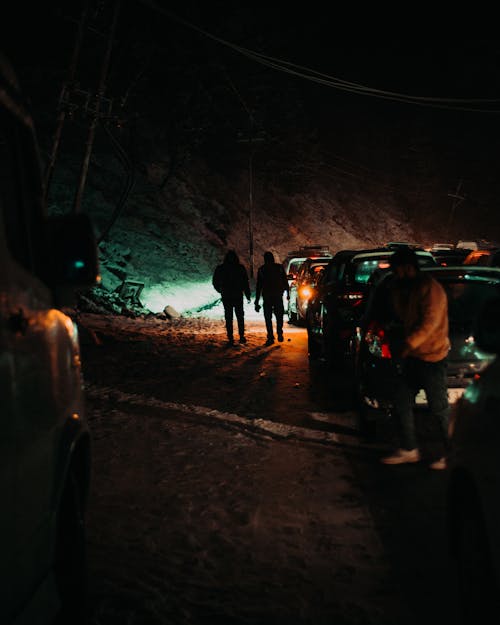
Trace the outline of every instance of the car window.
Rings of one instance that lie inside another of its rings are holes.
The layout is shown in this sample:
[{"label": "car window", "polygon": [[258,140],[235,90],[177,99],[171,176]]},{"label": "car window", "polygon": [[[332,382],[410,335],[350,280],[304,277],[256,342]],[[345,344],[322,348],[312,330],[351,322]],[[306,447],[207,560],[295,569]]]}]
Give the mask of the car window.
[{"label": "car window", "polygon": [[380,274],[389,269],[388,257],[379,258],[359,259],[353,262],[351,270],[345,283],[349,282],[355,285],[366,285],[373,281],[374,277],[374,274]]},{"label": "car window", "polygon": [[431,255],[433,254],[417,254],[418,259],[418,263],[420,267],[434,266],[437,264],[436,259]]},{"label": "car window", "polygon": [[0,207],[7,245],[11,255],[23,266],[30,271],[35,271],[40,251],[37,246],[40,238],[42,215],[37,211],[39,199],[36,195],[39,189],[33,187],[32,181],[38,178],[36,170],[31,138],[29,134],[30,130],[23,125],[7,111],[3,109],[0,113]]},{"label": "car window", "polygon": [[308,278],[310,273],[310,267],[309,263],[305,262],[304,261],[300,267],[297,278],[299,280],[303,280]]},{"label": "car window", "polygon": [[465,327],[472,330],[472,325],[478,313],[487,301],[497,297],[500,293],[500,286],[486,281],[472,280],[468,281],[446,281],[443,284],[448,296],[448,313],[451,326],[456,326]]},{"label": "car window", "polygon": [[297,275],[298,272],[303,262],[304,261],[295,261],[290,264],[288,272],[289,274],[293,274]]}]

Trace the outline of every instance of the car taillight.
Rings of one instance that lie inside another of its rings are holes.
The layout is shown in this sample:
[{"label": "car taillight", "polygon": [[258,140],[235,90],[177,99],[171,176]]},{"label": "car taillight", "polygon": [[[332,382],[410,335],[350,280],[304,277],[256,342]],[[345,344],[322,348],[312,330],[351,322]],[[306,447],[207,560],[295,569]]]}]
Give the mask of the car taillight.
[{"label": "car taillight", "polygon": [[369,352],[373,355],[382,358],[392,358],[392,356],[385,330],[378,322],[371,321],[365,334],[365,339]]},{"label": "car taillight", "polygon": [[359,305],[363,299],[363,293],[359,292],[350,292],[348,293],[338,294],[337,298],[344,303],[351,304],[349,305],[355,306]]}]

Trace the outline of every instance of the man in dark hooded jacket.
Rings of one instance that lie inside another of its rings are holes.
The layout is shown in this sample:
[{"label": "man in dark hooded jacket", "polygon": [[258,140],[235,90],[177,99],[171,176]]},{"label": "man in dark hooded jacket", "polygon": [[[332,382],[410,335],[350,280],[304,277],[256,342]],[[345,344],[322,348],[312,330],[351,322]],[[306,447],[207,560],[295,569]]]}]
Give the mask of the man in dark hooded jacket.
[{"label": "man in dark hooded jacket", "polygon": [[283,298],[283,294],[286,290],[288,300],[290,297],[289,286],[286,274],[282,265],[276,262],[271,251],[264,252],[264,264],[258,269],[256,287],[255,309],[258,313],[260,309],[259,301],[261,294],[263,299],[263,309],[267,333],[267,338],[266,345],[270,345],[274,343],[274,339],[272,318],[273,312],[276,319],[276,330],[279,343],[283,341],[283,319],[284,313]]},{"label": "man in dark hooded jacket", "polygon": [[212,282],[215,290],[221,294],[224,308],[227,336],[229,345],[234,344],[233,333],[233,310],[236,316],[238,326],[239,338],[239,343],[246,344],[244,319],[243,298],[243,294],[245,295],[248,303],[250,303],[251,294],[249,284],[248,274],[245,268],[240,262],[235,250],[229,250],[226,254],[223,263],[217,266],[214,272]]}]

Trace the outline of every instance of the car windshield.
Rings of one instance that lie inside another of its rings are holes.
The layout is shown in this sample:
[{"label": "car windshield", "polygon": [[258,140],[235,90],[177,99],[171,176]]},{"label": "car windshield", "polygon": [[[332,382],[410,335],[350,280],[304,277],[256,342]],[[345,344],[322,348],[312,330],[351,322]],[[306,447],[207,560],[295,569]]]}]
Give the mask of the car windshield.
[{"label": "car windshield", "polygon": [[472,329],[472,324],[478,313],[487,301],[498,296],[500,292],[500,285],[493,282],[471,278],[463,280],[447,280],[442,282],[448,296],[448,310],[450,323],[450,327],[458,327]]},{"label": "car windshield", "polygon": [[288,271],[289,274],[293,274],[296,275],[304,261],[301,259],[302,260],[295,261],[290,264]]},{"label": "car windshield", "polygon": [[[350,269],[346,276],[346,283],[350,282],[355,285],[367,285],[376,282],[390,267],[389,262],[390,254],[378,257],[360,258],[353,258]],[[421,267],[428,266],[432,266],[436,265],[435,259],[429,254],[418,254],[418,262]]]},{"label": "car windshield", "polygon": [[[480,310],[487,301],[500,296],[500,283],[494,280],[480,276],[467,275],[463,276],[441,276],[434,274],[435,278],[443,285],[448,297],[448,313],[451,332],[459,329],[472,333],[474,322]],[[369,308],[368,316],[381,322],[386,322],[393,318],[394,314],[391,308],[389,293],[391,279],[389,275],[387,280],[383,280],[374,291]]]},{"label": "car windshield", "polygon": [[351,275],[355,284],[367,284],[370,280],[375,272],[382,272],[389,268],[389,263],[387,258],[378,258],[372,259],[361,260],[353,263],[353,267]]}]

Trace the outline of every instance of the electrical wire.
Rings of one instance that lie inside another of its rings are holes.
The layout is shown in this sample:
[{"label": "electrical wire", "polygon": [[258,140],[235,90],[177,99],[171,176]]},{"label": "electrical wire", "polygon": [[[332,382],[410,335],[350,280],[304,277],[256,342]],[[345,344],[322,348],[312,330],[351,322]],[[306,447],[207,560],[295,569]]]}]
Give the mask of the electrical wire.
[{"label": "electrical wire", "polygon": [[266,55],[238,45],[216,36],[202,28],[180,17],[171,11],[158,5],[154,0],[138,0],[143,4],[161,13],[180,24],[220,44],[233,50],[251,60],[275,70],[285,73],[329,87],[355,94],[432,108],[467,112],[499,114],[500,109],[490,108],[475,108],[467,105],[479,104],[477,105],[500,103],[500,98],[459,98],[420,96],[383,90],[341,79],[291,62]]}]

